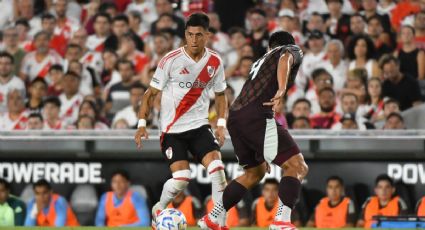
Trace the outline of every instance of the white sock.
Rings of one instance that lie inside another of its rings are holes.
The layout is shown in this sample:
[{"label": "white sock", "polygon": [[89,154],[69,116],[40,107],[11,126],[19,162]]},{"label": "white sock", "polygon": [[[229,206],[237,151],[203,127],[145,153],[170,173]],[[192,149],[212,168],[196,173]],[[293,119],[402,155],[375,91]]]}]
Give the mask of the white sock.
[{"label": "white sock", "polygon": [[[221,160],[213,160],[208,166],[207,170],[212,182],[212,198],[215,205],[219,203],[220,203],[222,208],[222,198],[223,192],[227,184],[224,171],[224,165]],[[226,211],[222,212],[222,210],[220,210],[220,215],[216,218],[219,218],[214,222],[218,222],[221,226],[225,226],[226,222]]]},{"label": "white sock", "polygon": [[223,216],[226,217],[226,211],[223,206],[222,202],[219,202],[215,203],[214,207],[208,215],[209,219],[214,222],[217,223],[218,223],[222,226],[224,226],[225,225],[221,225],[222,220]]},{"label": "white sock", "polygon": [[190,170],[181,170],[174,173],[173,174],[173,178],[171,178],[164,184],[159,203],[161,209],[165,209],[168,205],[174,198],[177,194],[185,189],[189,182],[190,176]]},{"label": "white sock", "polygon": [[274,220],[276,221],[291,222],[291,215],[292,209],[287,206],[284,205],[280,199],[279,200],[279,205],[278,210],[275,216]]}]

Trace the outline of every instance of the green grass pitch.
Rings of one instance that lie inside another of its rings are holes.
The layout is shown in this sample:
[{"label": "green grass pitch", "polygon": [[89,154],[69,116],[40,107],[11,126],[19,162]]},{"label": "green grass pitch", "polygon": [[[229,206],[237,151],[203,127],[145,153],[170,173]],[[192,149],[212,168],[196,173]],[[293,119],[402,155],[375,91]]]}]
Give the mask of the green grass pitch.
[{"label": "green grass pitch", "polygon": [[[25,230],[29,229],[44,230],[51,230],[55,229],[68,230],[151,230],[151,228],[145,228],[147,227],[139,228],[117,228],[97,227],[68,227],[58,228],[38,227],[29,228],[27,227],[0,227],[1,230],[5,229],[10,230]],[[230,228],[233,230],[267,230],[267,228],[246,227],[244,228]],[[345,230],[358,230],[362,228],[360,228],[342,228]],[[300,228],[300,230],[312,230],[317,228]],[[191,227],[187,229],[190,230],[198,230],[200,229],[195,227]],[[380,228],[380,230],[385,230],[384,228]],[[402,229],[405,230],[410,230],[408,229]]]}]

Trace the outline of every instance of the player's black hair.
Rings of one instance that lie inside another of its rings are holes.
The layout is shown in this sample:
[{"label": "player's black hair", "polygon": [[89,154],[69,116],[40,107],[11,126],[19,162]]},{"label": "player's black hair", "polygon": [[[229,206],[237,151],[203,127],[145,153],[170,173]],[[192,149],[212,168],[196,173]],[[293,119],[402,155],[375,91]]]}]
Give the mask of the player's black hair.
[{"label": "player's black hair", "polygon": [[114,176],[119,175],[126,179],[128,181],[130,181],[130,176],[128,172],[129,171],[127,171],[123,169],[118,169],[112,173],[110,178],[112,179]]},{"label": "player's black hair", "polygon": [[333,84],[333,80],[332,76],[326,69],[322,68],[317,68],[319,69],[315,69],[312,73],[311,75],[313,80],[313,81],[318,77],[325,74],[325,75],[329,76]]},{"label": "player's black hair", "polygon": [[309,108],[311,108],[311,103],[308,99],[304,98],[300,98],[296,100],[293,104],[292,108],[294,108],[297,104],[301,103],[305,103],[308,104]]},{"label": "player's black hair", "polygon": [[323,92],[327,91],[331,92],[334,96],[336,95],[334,90],[332,90],[334,89],[330,87],[326,87],[322,89],[318,92],[319,97]]},{"label": "player's black hair", "polygon": [[386,120],[387,122],[390,118],[394,117],[398,117],[397,118],[404,123],[404,118],[402,117],[400,113],[396,112],[394,112],[390,113],[387,117]]},{"label": "player's black hair", "polygon": [[329,177],[328,177],[326,182],[327,184],[331,181],[338,181],[338,183],[339,183],[343,186],[344,186],[344,182],[342,178],[336,175],[334,175]]},{"label": "player's black hair", "polygon": [[416,33],[416,31],[414,27],[410,25],[402,25],[400,30],[401,32],[401,29],[405,28],[409,28],[412,32],[414,36]]},{"label": "player's black hair", "polygon": [[122,21],[126,23],[127,25],[129,24],[129,20],[127,16],[123,14],[121,14],[116,16],[115,16],[112,21],[113,21],[113,23],[115,22]]},{"label": "player's black hair", "polygon": [[45,179],[40,179],[33,184],[33,188],[34,190],[38,187],[44,187],[48,189],[48,190],[52,190],[51,184]]},{"label": "player's black hair", "polygon": [[43,13],[41,17],[42,22],[44,20],[56,20],[56,18],[53,14],[49,13]]},{"label": "player's black hair", "polygon": [[70,49],[75,48],[80,50],[81,51],[82,51],[82,47],[80,45],[73,43],[71,43],[66,46],[66,51],[68,51]]},{"label": "player's black hair", "polygon": [[384,66],[384,65],[389,64],[387,63],[393,62],[397,64],[399,67],[400,61],[399,63],[398,57],[397,59],[394,55],[390,54],[385,54],[380,58],[379,62],[379,66],[382,70]]},{"label": "player's black hair", "polygon": [[231,27],[228,31],[228,33],[229,37],[230,37],[235,34],[239,33],[243,35],[246,39],[247,35],[245,29],[240,27]]},{"label": "player's black hair", "polygon": [[119,66],[122,65],[130,65],[132,70],[134,71],[134,65],[131,61],[124,59],[120,59],[116,64],[116,70],[119,70]]},{"label": "player's black hair", "polygon": [[382,27],[382,22],[380,16],[379,15],[375,15],[370,17],[367,19],[367,23],[368,25],[371,21],[376,20],[379,22]]},{"label": "player's black hair", "polygon": [[6,179],[2,178],[0,178],[0,184],[1,184],[7,189],[5,190],[10,190],[10,184]]},{"label": "player's black hair", "polygon": [[377,177],[375,181],[375,186],[377,186],[379,182],[384,181],[385,181],[389,182],[392,187],[394,187],[394,182],[392,178],[385,174],[382,174],[378,176]]},{"label": "player's black hair", "polygon": [[52,104],[59,108],[61,107],[61,102],[59,98],[55,96],[51,96],[51,97],[46,98],[43,102],[44,105],[48,104]]},{"label": "player's black hair", "polygon": [[354,60],[356,58],[355,53],[355,48],[359,40],[364,40],[366,44],[367,48],[366,57],[367,59],[371,59],[374,57],[375,51],[375,47],[373,42],[371,38],[367,35],[359,34],[352,38],[349,43],[347,49],[347,53],[348,57],[350,60]]},{"label": "player's black hair", "polygon": [[8,58],[10,60],[11,64],[14,64],[14,57],[9,53],[5,51],[0,51],[0,58]]},{"label": "player's black hair", "polygon": [[272,49],[279,46],[288,45],[295,45],[295,41],[293,37],[289,32],[283,31],[279,31],[272,34],[269,39],[269,48]]},{"label": "player's black hair", "polygon": [[136,82],[135,82],[131,85],[130,90],[131,91],[133,89],[143,89],[145,92],[147,89],[147,87],[143,84],[138,81]]},{"label": "player's black hair", "polygon": [[66,76],[70,76],[74,77],[78,79],[81,79],[81,76],[77,73],[73,71],[69,71],[65,73],[64,76],[65,77]]},{"label": "player's black hair", "polygon": [[172,21],[173,19],[173,14],[169,13],[161,13],[163,14],[159,15],[158,20],[157,18],[158,21],[165,17],[167,17],[171,19]]},{"label": "player's black hair", "polygon": [[38,112],[33,112],[35,113],[30,113],[30,116],[29,114],[28,119],[32,118],[36,118],[40,119],[41,122],[43,122],[43,118],[41,114]]},{"label": "player's black hair", "polygon": [[186,29],[189,27],[201,27],[206,30],[208,30],[210,26],[209,27],[210,22],[209,17],[204,13],[195,13],[190,15],[186,23],[185,28]]},{"label": "player's black hair", "polygon": [[341,101],[342,101],[344,97],[351,96],[353,96],[356,100],[357,102],[358,100],[358,96],[356,94],[349,92],[345,92],[347,93],[343,93],[341,96]]},{"label": "player's black hair", "polygon": [[37,77],[33,80],[31,81],[30,86],[34,85],[36,83],[42,83],[47,89],[48,85],[46,81],[43,77],[37,76],[39,77]]},{"label": "player's black hair", "polygon": [[399,107],[400,105],[400,104],[396,99],[392,98],[389,98],[385,100],[384,103],[384,108],[389,104],[394,103],[398,105]]},{"label": "player's black hair", "polygon": [[273,178],[267,178],[264,182],[263,186],[267,185],[268,184],[279,186],[279,181],[278,183],[277,179]]},{"label": "player's black hair", "polygon": [[55,70],[63,72],[64,70],[63,71],[63,66],[60,64],[54,64],[49,68],[49,72],[53,70]]},{"label": "player's black hair", "polygon": [[142,20],[142,17],[139,11],[133,10],[129,12],[128,13],[128,14],[137,19],[140,21]]},{"label": "player's black hair", "polygon": [[95,15],[93,18],[94,23],[97,19],[97,18],[102,17],[106,18],[109,23],[113,22],[112,21],[112,20],[109,14],[102,12],[100,12],[96,14]]}]

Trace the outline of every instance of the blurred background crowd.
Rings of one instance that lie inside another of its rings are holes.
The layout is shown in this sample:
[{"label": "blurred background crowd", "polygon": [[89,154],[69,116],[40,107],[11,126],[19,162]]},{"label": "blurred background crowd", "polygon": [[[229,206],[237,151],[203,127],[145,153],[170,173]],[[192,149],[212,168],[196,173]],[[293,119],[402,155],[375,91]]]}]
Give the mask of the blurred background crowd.
[{"label": "blurred background crowd", "polygon": [[[130,129],[136,127],[138,106],[160,59],[170,51],[184,44],[184,19],[193,12],[204,11],[210,18],[211,35],[208,46],[220,53],[224,62],[228,88],[226,92],[230,103],[236,98],[249,74],[252,63],[267,52],[267,39],[273,31],[283,30],[291,32],[304,51],[304,59],[295,83],[288,89],[286,103],[276,115],[276,119],[284,126],[295,129],[396,129],[413,128],[406,126],[403,112],[421,105],[425,95],[425,0],[245,0],[92,0],[5,0],[0,2],[0,27],[1,31],[0,54],[0,131],[35,129],[53,130],[64,129]],[[160,103],[160,95],[156,101],[148,123],[150,128],[157,128]],[[216,117],[213,94],[209,119],[214,126]]]}]

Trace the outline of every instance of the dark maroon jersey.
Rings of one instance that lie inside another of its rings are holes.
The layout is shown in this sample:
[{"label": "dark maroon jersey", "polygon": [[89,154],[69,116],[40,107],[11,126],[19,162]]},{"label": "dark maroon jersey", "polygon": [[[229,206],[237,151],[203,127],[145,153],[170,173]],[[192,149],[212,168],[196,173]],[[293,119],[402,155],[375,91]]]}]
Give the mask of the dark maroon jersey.
[{"label": "dark maroon jersey", "polygon": [[[246,81],[240,94],[233,103],[230,108],[231,111],[237,111],[249,105],[256,104],[253,106],[262,106],[263,102],[270,101],[275,95],[278,89],[277,71],[279,60],[284,53],[287,52],[292,53],[294,62],[291,68],[290,75],[288,81],[288,85],[293,84],[299,68],[302,62],[303,54],[302,50],[297,45],[286,45],[277,47],[271,50],[253,64],[251,68],[250,75],[247,81]],[[272,112],[272,108],[268,105],[265,112]]]}]

